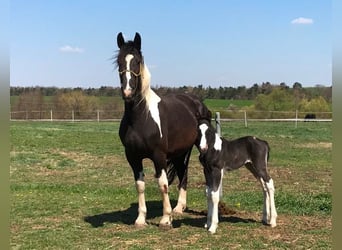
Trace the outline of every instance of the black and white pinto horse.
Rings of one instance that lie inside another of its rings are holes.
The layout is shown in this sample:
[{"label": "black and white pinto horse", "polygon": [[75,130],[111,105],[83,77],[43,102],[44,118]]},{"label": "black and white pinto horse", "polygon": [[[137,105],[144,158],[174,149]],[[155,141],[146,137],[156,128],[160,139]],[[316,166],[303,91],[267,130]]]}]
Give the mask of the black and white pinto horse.
[{"label": "black and white pinto horse", "polygon": [[155,175],[162,195],[163,213],[159,226],[167,228],[172,227],[171,207],[168,192],[169,186],[177,173],[179,180],[179,195],[178,202],[173,211],[181,214],[186,206],[186,193],[188,164],[192,148],[198,136],[198,119],[211,120],[211,114],[204,104],[195,96],[183,94],[166,96],[161,98],[150,88],[150,73],[143,59],[141,51],[141,38],[139,32],[135,34],[134,40],[125,42],[122,33],[118,33],[117,42],[119,49],[116,62],[118,67],[122,94],[124,100],[125,108],[119,131],[120,138],[125,148],[126,157],[133,171],[138,197],[138,216],[135,222],[135,226],[144,226],[146,222],[146,215],[147,211],[144,192],[145,188],[144,175],[142,161],[146,158],[152,159],[155,169]]},{"label": "black and white pinto horse", "polygon": [[252,136],[242,137],[238,139],[229,141],[218,135],[212,125],[207,120],[199,121],[199,137],[196,144],[200,151],[199,159],[204,168],[204,172],[206,181],[206,191],[208,211],[206,227],[210,233],[215,233],[218,226],[218,206],[219,200],[222,195],[222,181],[224,170],[231,171],[239,168],[245,165],[248,170],[260,181],[262,187],[264,198],[262,222],[275,228],[277,215],[275,206],[274,195],[275,190],[273,182],[267,171],[267,165],[269,154],[269,146],[267,142]]}]

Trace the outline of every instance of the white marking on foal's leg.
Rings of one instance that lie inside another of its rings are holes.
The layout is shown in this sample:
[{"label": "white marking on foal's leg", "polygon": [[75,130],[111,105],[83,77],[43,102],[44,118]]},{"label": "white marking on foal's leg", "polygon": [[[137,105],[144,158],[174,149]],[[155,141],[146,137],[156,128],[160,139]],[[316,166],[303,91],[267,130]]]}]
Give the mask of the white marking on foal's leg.
[{"label": "white marking on foal's leg", "polygon": [[273,181],[271,178],[267,183],[266,181],[266,186],[268,190],[269,196],[270,202],[269,200],[270,206],[270,218],[269,223],[271,227],[275,227],[276,225],[277,214],[275,204],[274,194],[275,190],[274,186]]},{"label": "white marking on foal's leg", "polygon": [[211,217],[211,224],[209,228],[209,232],[213,234],[215,233],[218,226],[219,221],[218,214],[218,206],[220,198],[222,195],[222,184],[224,169],[221,169],[221,173],[219,186],[217,190],[218,191],[211,191],[211,200],[212,204]]},{"label": "white marking on foal's leg", "polygon": [[138,216],[135,222],[135,225],[139,227],[139,226],[143,226],[146,225],[146,216],[147,210],[145,200],[144,189],[145,191],[144,173],[140,171],[138,180],[136,182],[136,189],[138,193],[138,206],[139,204],[138,212]]},{"label": "white marking on foal's leg", "polygon": [[219,189],[216,191],[211,191],[211,201],[212,203],[211,224],[209,228],[209,232],[213,234],[215,233],[218,226],[219,219],[218,218],[218,212],[219,194]]},{"label": "white marking on foal's leg", "polygon": [[262,184],[263,196],[264,199],[263,204],[263,210],[262,219],[263,223],[268,224],[269,218],[270,215],[268,214],[270,213],[269,208],[269,194],[265,183],[263,179],[261,178],[260,177],[261,186]]},{"label": "white marking on foal's leg", "polygon": [[160,222],[160,226],[163,227],[171,227],[172,225],[172,221],[171,212],[172,210],[169,198],[168,191],[168,182],[166,173],[164,169],[163,169],[161,173],[161,175],[158,179],[158,183],[160,191],[161,191],[163,203],[163,214],[162,218]]},{"label": "white marking on foal's leg", "polygon": [[206,185],[206,188],[205,192],[206,190],[207,204],[207,221],[205,225],[203,226],[206,228],[210,228],[212,219],[212,212],[213,206],[211,194],[211,190],[208,185],[207,187]]},{"label": "white marking on foal's leg", "polygon": [[178,201],[176,206],[173,210],[174,213],[182,214],[186,207],[186,197],[187,191],[185,189],[181,188],[180,187]]}]

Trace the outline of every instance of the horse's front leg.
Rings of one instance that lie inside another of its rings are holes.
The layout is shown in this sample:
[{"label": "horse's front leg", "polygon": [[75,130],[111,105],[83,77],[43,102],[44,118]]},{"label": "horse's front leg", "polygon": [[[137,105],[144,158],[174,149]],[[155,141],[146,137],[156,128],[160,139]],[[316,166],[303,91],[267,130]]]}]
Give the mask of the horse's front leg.
[{"label": "horse's front leg", "polygon": [[163,215],[159,225],[160,228],[164,229],[168,229],[172,227],[172,218],[171,214],[172,210],[169,198],[168,191],[168,182],[166,173],[165,169],[162,169],[160,174],[158,178],[158,174],[157,176],[158,184],[162,197],[163,207]]},{"label": "horse's front leg", "polygon": [[138,227],[144,227],[146,224],[146,215],[147,211],[145,199],[145,193],[144,195],[145,187],[144,175],[143,171],[142,160],[133,160],[132,161],[133,157],[127,157],[134,174],[135,184],[138,195],[138,216],[136,220],[135,221],[135,226]]},{"label": "horse's front leg", "polygon": [[147,211],[145,199],[145,193],[144,195],[145,187],[144,174],[141,170],[141,172],[139,172],[139,176],[137,180],[136,181],[136,188],[138,195],[138,206],[139,204],[138,211],[138,216],[135,222],[135,226],[138,227],[144,227],[146,224],[146,215]]}]

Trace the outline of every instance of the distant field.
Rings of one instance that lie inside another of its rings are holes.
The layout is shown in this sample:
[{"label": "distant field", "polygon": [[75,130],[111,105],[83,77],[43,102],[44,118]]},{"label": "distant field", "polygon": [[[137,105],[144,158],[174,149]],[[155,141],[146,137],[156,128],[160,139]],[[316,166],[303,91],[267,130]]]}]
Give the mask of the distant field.
[{"label": "distant field", "polygon": [[233,100],[215,99],[205,99],[204,102],[211,110],[215,110],[220,111],[226,109],[230,107],[233,108],[233,107],[237,108],[241,108],[250,106],[254,104],[254,101],[252,100]]},{"label": "distant field", "polygon": [[[155,179],[152,165],[149,160],[145,160],[146,188],[146,196],[149,225],[143,229],[137,229],[133,226],[137,213],[137,197],[131,170],[124,156],[123,148],[118,137],[118,123],[112,122],[69,122],[10,122],[10,197],[11,201],[10,226],[10,243],[12,249],[210,249],[332,249],[332,165],[331,161],[332,149],[331,123],[299,123],[296,129],[292,123],[260,122],[250,122],[248,128],[244,127],[242,122],[223,123],[222,132],[225,137],[234,138],[247,134],[254,135],[267,140],[271,147],[269,170],[276,187],[275,199],[278,212],[278,226],[272,229],[261,224],[262,194],[259,184],[245,168],[225,174],[223,185],[223,202],[231,209],[231,213],[221,216],[217,234],[210,236],[203,227],[205,221],[206,199],[204,193],[204,179],[198,157],[197,149],[193,150],[189,171],[188,208],[184,215],[174,217],[173,228],[167,232],[159,230],[157,225],[161,217],[161,199]],[[176,184],[170,187],[170,197],[173,207],[177,199]]]}]

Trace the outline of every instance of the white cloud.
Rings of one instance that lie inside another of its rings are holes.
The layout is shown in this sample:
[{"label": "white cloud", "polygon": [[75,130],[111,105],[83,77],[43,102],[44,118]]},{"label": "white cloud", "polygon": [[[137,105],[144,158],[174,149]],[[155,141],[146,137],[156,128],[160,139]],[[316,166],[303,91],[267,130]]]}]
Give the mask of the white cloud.
[{"label": "white cloud", "polygon": [[66,45],[61,47],[58,49],[62,52],[71,53],[83,53],[84,51],[84,49],[82,48],[77,47],[73,47],[69,45]]},{"label": "white cloud", "polygon": [[313,24],[313,19],[309,18],[300,17],[295,19],[294,19],[290,22],[293,24]]}]

